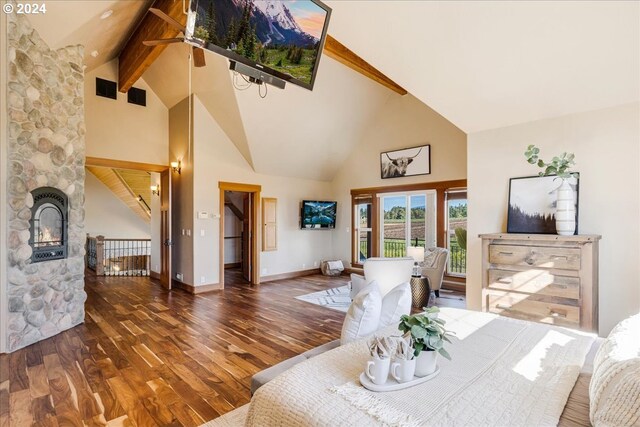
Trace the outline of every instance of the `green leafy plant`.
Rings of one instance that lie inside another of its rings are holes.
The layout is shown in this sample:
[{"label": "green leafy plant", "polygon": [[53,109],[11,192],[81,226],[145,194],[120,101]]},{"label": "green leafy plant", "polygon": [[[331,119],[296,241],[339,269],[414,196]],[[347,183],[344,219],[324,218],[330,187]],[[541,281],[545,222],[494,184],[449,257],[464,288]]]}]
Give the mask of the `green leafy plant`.
[{"label": "green leafy plant", "polygon": [[467,230],[463,228],[459,227],[461,228],[456,228],[454,231],[456,238],[456,240],[460,248],[464,249],[466,252],[467,246]]},{"label": "green leafy plant", "polygon": [[556,175],[562,179],[566,179],[576,175],[576,174],[569,169],[575,165],[575,155],[572,153],[563,152],[561,156],[556,156],[552,158],[551,162],[548,163],[539,158],[540,149],[533,145],[529,145],[525,153],[528,163],[535,164],[539,167],[545,170],[539,173],[539,176],[543,176]]},{"label": "green leafy plant", "polygon": [[402,315],[398,329],[403,332],[405,338],[412,338],[413,342],[414,354],[415,358],[423,351],[436,351],[450,361],[451,357],[444,347],[444,342],[451,342],[448,337],[453,334],[446,330],[444,326],[446,322],[438,318],[439,308],[434,306],[429,308],[424,308],[425,312],[413,315]]}]

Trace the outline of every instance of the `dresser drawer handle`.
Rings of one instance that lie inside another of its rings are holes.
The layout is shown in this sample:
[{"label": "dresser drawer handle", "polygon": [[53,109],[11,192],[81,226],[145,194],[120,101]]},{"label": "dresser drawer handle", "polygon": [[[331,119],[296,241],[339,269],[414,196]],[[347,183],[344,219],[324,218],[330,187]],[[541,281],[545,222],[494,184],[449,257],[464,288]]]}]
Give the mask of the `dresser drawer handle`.
[{"label": "dresser drawer handle", "polygon": [[507,305],[499,303],[497,305],[496,303],[496,308],[506,310],[511,310],[512,308],[512,306],[511,305]]},{"label": "dresser drawer handle", "polygon": [[568,256],[558,255],[552,255],[551,257],[552,259],[556,259],[560,260],[558,259],[568,260]]},{"label": "dresser drawer handle", "polygon": [[513,255],[513,252],[508,252],[500,251],[499,254],[502,255]]},{"label": "dresser drawer handle", "polygon": [[509,284],[513,283],[513,279],[509,277],[510,278],[502,278],[498,279],[497,283]]},{"label": "dresser drawer handle", "polygon": [[535,264],[535,260],[534,260],[533,256],[530,255],[525,258],[525,262],[529,265],[531,265]]},{"label": "dresser drawer handle", "polygon": [[555,286],[560,289],[567,289],[568,287],[567,285],[557,284]]},{"label": "dresser drawer handle", "polygon": [[549,312],[552,317],[561,318],[566,318],[567,316],[567,312],[564,310],[550,309]]}]

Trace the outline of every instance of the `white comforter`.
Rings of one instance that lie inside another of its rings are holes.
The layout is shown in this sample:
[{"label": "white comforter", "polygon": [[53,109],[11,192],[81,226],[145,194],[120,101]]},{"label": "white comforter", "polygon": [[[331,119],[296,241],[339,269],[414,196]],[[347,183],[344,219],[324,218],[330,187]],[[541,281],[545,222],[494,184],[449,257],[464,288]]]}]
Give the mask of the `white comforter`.
[{"label": "white comforter", "polygon": [[[245,422],[247,426],[336,426],[340,425],[463,426],[555,426],[595,336],[571,330],[499,317],[495,315],[464,310],[442,308],[441,317],[447,321],[447,327],[457,335],[448,349],[454,361],[439,358],[440,374],[430,381],[401,391],[381,393],[370,392],[359,385],[358,378],[368,358],[365,341],[355,342],[320,355],[296,366],[259,389],[252,399]],[[393,326],[379,333],[398,334]]]}]

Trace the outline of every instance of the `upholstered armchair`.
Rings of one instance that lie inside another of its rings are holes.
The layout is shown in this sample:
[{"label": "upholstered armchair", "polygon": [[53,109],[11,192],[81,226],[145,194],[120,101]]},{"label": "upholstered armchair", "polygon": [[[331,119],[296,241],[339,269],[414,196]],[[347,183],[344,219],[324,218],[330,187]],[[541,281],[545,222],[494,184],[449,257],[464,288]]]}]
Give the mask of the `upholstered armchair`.
[{"label": "upholstered armchair", "polygon": [[425,260],[419,264],[422,268],[422,275],[429,279],[431,290],[435,291],[436,296],[439,297],[440,289],[442,284],[444,273],[447,263],[449,252],[449,250],[445,248],[436,247],[434,248],[425,249]]},{"label": "upholstered armchair", "polygon": [[380,292],[383,297],[391,290],[398,285],[405,282],[409,282],[411,278],[412,268],[414,262],[412,258],[370,258],[365,261],[363,268],[364,270],[364,280],[352,280],[351,287],[351,298],[353,299],[362,287],[374,280],[376,280],[380,289]]}]

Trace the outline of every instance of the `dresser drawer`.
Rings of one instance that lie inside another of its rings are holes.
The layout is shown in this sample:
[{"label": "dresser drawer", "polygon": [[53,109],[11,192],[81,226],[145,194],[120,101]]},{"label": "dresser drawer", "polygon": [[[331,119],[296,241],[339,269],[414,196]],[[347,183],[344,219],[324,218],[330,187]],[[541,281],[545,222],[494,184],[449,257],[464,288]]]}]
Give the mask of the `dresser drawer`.
[{"label": "dresser drawer", "polygon": [[525,293],[578,300],[580,296],[580,278],[563,276],[553,274],[546,270],[532,268],[524,271],[518,271],[499,269],[489,269],[488,274],[488,288],[505,291],[515,291]]},{"label": "dresser drawer", "polygon": [[496,264],[526,266],[532,266],[553,269],[580,270],[580,249],[574,248],[521,246],[515,245],[497,245],[493,244],[489,246],[489,263]]},{"label": "dresser drawer", "polygon": [[580,307],[547,302],[543,301],[533,300],[530,295],[511,292],[489,291],[485,291],[486,305],[487,311],[505,316],[522,319],[563,326],[578,328],[580,324]]}]

